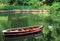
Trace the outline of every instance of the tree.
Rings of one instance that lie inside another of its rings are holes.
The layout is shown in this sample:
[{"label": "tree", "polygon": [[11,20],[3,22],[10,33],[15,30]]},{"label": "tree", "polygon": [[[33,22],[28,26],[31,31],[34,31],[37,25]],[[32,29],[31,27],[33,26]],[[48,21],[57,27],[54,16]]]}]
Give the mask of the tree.
[{"label": "tree", "polygon": [[43,0],[43,4],[46,4],[51,6],[52,4],[56,2],[60,2],[60,0]]}]

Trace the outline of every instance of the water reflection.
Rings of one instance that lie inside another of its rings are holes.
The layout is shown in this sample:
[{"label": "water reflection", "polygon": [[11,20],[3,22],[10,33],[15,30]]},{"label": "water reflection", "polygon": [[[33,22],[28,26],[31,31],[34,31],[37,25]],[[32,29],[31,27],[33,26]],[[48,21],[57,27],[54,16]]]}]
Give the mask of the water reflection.
[{"label": "water reflection", "polygon": [[4,37],[4,41],[29,41],[27,40],[31,41],[36,40],[36,37],[41,36],[39,37],[43,36],[43,33],[42,32],[38,32],[36,33],[24,35],[20,35],[12,36],[6,36]]}]

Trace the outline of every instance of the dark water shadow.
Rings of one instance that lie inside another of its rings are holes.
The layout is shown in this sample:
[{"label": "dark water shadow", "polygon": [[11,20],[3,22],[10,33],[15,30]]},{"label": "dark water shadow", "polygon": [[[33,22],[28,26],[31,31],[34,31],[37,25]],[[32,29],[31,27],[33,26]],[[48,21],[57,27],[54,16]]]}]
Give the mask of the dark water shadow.
[{"label": "dark water shadow", "polygon": [[46,41],[51,41],[51,40],[55,41],[55,39],[52,35],[52,31],[49,31],[45,37]]},{"label": "dark water shadow", "polygon": [[60,28],[56,28],[56,31],[57,35],[60,35]]},{"label": "dark water shadow", "polygon": [[39,36],[43,36],[43,33],[41,32],[35,32],[37,33],[33,33],[24,35],[20,35],[12,36],[13,35],[9,36],[5,36],[4,38],[4,41],[14,41],[27,39],[34,39],[34,38]]}]

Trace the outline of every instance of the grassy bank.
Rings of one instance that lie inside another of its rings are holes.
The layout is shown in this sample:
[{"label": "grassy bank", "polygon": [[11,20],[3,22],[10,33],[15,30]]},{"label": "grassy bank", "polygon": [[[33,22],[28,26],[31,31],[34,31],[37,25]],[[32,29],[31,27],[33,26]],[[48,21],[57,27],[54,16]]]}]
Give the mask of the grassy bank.
[{"label": "grassy bank", "polygon": [[[28,6],[20,6],[8,5],[7,6],[1,5],[0,8],[0,10],[9,10],[20,9],[21,10],[22,9],[49,9],[51,7],[49,6],[42,6],[38,8],[36,8]],[[46,7],[47,7],[48,8],[46,8]]]}]

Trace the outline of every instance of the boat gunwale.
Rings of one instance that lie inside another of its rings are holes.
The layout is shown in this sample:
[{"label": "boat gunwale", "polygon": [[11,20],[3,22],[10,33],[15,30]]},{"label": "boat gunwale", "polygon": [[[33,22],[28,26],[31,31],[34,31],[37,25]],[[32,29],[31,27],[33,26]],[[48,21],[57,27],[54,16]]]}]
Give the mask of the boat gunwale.
[{"label": "boat gunwale", "polygon": [[[16,32],[4,32],[4,33],[11,33],[11,34],[5,34],[5,35],[21,35],[21,34],[29,34],[30,33],[38,32],[41,31],[42,29],[38,29],[32,32],[32,29],[31,29],[31,32],[26,32],[26,31],[23,31],[23,32],[25,32],[25,33],[12,34]],[[28,26],[28,27],[23,27],[19,29],[29,29],[29,28],[34,28],[34,27],[37,27],[38,28],[39,27],[43,28],[43,26],[42,27],[41,26]],[[12,29],[17,29],[18,30],[19,28],[12,28]],[[7,29],[7,30],[11,30],[11,29]],[[20,31],[17,31],[20,32]],[[28,28],[28,27],[30,27]],[[22,31],[21,31],[22,32]]]}]

